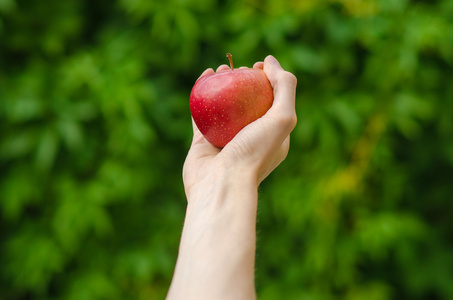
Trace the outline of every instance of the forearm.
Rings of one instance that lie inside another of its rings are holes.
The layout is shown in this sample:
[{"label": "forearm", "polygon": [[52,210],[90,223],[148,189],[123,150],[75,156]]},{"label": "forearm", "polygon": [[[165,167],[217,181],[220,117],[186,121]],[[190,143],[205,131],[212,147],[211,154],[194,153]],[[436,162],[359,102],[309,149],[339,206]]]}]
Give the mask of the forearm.
[{"label": "forearm", "polygon": [[256,235],[257,185],[247,176],[232,176],[224,180],[215,180],[209,185],[209,189],[190,194],[186,214],[177,263],[173,280],[167,299],[255,299],[254,274]]}]

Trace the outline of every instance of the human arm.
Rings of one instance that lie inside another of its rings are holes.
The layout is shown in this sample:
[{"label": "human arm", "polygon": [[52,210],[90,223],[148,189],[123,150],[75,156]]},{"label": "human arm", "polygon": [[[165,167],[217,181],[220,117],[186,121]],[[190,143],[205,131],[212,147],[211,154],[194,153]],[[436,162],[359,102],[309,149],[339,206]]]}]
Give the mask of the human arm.
[{"label": "human arm", "polygon": [[[289,151],[289,135],[296,124],[295,101],[295,92],[297,81],[294,75],[283,70],[277,60],[269,55],[264,61],[255,64],[254,68],[263,69],[273,88],[274,96],[273,105],[265,115],[244,128],[222,149],[216,148],[206,140],[193,122],[194,134],[192,144],[183,168],[183,180],[188,203],[176,267],[167,299],[255,299],[254,273],[256,238],[256,219],[259,184],[283,161]],[[227,66],[220,66],[216,72],[224,71]],[[213,73],[213,69],[208,69],[203,74]]]}]

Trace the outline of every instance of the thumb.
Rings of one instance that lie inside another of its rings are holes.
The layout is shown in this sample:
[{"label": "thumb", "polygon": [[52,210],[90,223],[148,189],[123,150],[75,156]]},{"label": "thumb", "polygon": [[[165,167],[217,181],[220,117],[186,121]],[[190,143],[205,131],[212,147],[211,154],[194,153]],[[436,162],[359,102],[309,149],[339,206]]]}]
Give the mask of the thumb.
[{"label": "thumb", "polygon": [[263,69],[270,82],[273,89],[274,99],[273,105],[269,111],[271,113],[278,112],[279,114],[284,113],[288,113],[293,114],[295,109],[295,98],[297,82],[297,78],[291,73],[283,69],[278,61],[271,55],[268,55],[264,61]]}]

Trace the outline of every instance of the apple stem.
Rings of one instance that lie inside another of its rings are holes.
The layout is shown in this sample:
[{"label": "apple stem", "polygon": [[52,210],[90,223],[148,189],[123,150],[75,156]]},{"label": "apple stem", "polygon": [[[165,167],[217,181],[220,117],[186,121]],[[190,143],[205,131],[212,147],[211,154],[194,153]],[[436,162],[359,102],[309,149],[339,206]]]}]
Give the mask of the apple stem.
[{"label": "apple stem", "polygon": [[229,53],[226,54],[226,55],[229,61],[231,69],[233,70],[234,68],[233,64],[232,55]]}]

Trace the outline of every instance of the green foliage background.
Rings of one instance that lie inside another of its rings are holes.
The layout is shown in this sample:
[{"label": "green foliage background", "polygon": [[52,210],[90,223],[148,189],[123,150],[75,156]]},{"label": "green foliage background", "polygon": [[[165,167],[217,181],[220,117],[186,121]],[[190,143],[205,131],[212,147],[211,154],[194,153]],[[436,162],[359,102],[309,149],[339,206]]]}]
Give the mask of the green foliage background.
[{"label": "green foliage background", "polygon": [[453,2],[449,0],[416,1],[402,0],[166,0],[94,0],[0,1],[0,299],[14,300],[25,299],[163,299],[171,280],[185,211],[185,200],[181,177],[182,165],[191,140],[191,126],[188,99],[192,85],[204,69],[226,63],[225,52],[232,52],[236,65],[250,66],[270,53],[298,77],[297,108],[299,122],[292,136],[290,153],[286,161],[260,186],[256,280],[259,299],[453,299],[453,69]]}]

